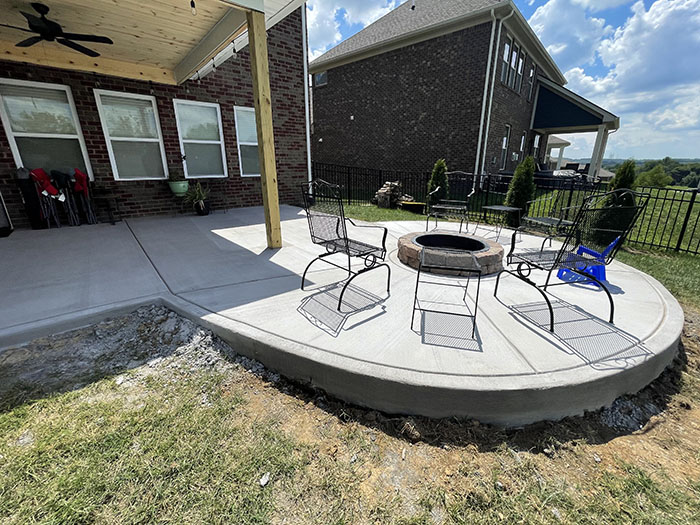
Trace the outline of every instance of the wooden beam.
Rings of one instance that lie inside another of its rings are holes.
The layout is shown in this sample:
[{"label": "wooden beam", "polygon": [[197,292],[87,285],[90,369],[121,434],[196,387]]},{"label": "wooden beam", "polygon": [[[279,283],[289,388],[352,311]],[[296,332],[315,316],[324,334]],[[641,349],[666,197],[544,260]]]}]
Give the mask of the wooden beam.
[{"label": "wooden beam", "polygon": [[246,12],[235,9],[230,9],[201,40],[179,63],[174,70],[175,79],[179,83],[183,83],[191,77],[217,54],[221,51],[245,30]]},{"label": "wooden beam", "polygon": [[261,179],[268,248],[280,248],[282,243],[275,152],[273,126],[266,29],[264,13],[253,11],[247,13],[247,20],[250,43],[250,55],[253,85],[254,104],[256,115],[256,121]]},{"label": "wooden beam", "polygon": [[57,68],[97,73],[145,81],[150,81],[174,85],[176,84],[175,77],[172,71],[168,69],[150,65],[127,62],[103,57],[92,58],[76,52],[66,51],[55,47],[53,43],[41,43],[28,48],[18,48],[12,42],[0,41],[0,59],[19,62],[23,62]]}]

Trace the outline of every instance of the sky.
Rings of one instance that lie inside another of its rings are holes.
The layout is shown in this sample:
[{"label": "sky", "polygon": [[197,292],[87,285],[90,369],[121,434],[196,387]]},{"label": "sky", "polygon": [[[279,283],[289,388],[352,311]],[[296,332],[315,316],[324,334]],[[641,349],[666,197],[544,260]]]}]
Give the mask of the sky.
[{"label": "sky", "polygon": [[[515,0],[515,3],[554,59],[568,81],[566,87],[619,116],[621,128],[610,136],[605,158],[700,158],[700,0]],[[307,0],[310,60],[314,59],[399,5],[405,0]],[[596,134],[561,135],[573,143],[565,152],[566,158],[585,158],[591,155]],[[423,2],[440,0],[416,0],[416,9]]]}]

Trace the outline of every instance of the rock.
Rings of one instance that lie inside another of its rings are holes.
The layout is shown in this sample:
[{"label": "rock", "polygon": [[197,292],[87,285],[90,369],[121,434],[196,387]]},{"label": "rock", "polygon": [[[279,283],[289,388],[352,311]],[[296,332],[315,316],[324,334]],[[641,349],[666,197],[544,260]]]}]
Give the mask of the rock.
[{"label": "rock", "polygon": [[504,490],[505,488],[505,487],[500,481],[496,481],[495,486],[497,490]]},{"label": "rock", "polygon": [[562,517],[560,511],[556,508],[551,508],[551,511],[554,517],[559,521],[561,521]]},{"label": "rock", "polygon": [[260,478],[259,483],[261,487],[264,487],[269,483],[270,479],[270,472],[267,472]]},{"label": "rock", "polygon": [[596,463],[601,463],[602,460],[601,459],[597,454],[593,454],[593,458]]},{"label": "rock", "polygon": [[357,460],[357,454],[353,454],[350,459],[350,463],[352,464],[356,462]]},{"label": "rock", "polygon": [[23,446],[23,447],[32,445],[34,443],[35,439],[33,434],[31,431],[27,430],[27,431],[23,432],[16,442],[18,446]]}]

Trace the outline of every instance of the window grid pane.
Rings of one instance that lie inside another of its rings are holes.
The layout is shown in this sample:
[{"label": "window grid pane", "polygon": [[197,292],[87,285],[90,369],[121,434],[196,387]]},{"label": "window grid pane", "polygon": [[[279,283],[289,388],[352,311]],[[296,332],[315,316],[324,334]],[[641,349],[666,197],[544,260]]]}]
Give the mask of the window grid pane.
[{"label": "window grid pane", "polygon": [[153,102],[148,100],[106,95],[102,95],[101,100],[104,117],[104,122],[111,138],[147,138],[158,139],[158,134]]},{"label": "window grid pane", "polygon": [[177,108],[177,115],[183,140],[205,140],[220,141],[220,134],[218,113],[216,107],[210,106],[198,105],[176,102]]},{"label": "window grid pane", "polygon": [[0,85],[0,92],[10,123],[13,132],[22,133],[77,135],[77,131],[72,112],[66,92],[61,89],[39,88],[24,86]]}]

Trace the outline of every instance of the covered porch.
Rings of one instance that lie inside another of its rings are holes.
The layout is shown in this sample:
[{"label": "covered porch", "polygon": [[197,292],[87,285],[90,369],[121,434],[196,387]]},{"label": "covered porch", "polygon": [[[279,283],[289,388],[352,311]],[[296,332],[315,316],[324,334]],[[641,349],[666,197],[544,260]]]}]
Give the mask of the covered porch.
[{"label": "covered porch", "polygon": [[[267,38],[267,28],[299,7],[302,3],[276,0],[184,0],[173,2],[159,0],[148,2],[94,0],[52,0],[46,6],[38,8],[26,2],[0,0],[4,16],[0,34],[1,59],[25,64],[28,69],[33,65],[111,76],[154,84],[178,86],[190,80],[203,78],[235,52],[249,46],[262,196],[264,206],[267,244],[271,248],[278,248],[282,245],[273,125]],[[42,35],[32,36],[32,20],[41,24],[58,23],[67,32],[56,37]],[[81,44],[70,41],[68,31],[99,35],[91,40],[83,38]]]},{"label": "covered porch", "polygon": [[[607,144],[609,134],[620,128],[620,118],[571,91],[543,77],[538,77],[539,85],[533,111],[531,127],[535,132],[544,135],[579,133],[596,133],[596,138],[587,175],[592,179],[599,175]],[[563,156],[563,148],[571,144],[567,141],[559,138],[559,142],[547,142],[547,157],[551,156],[551,150],[559,148],[559,156],[556,169],[560,169]]]}]

